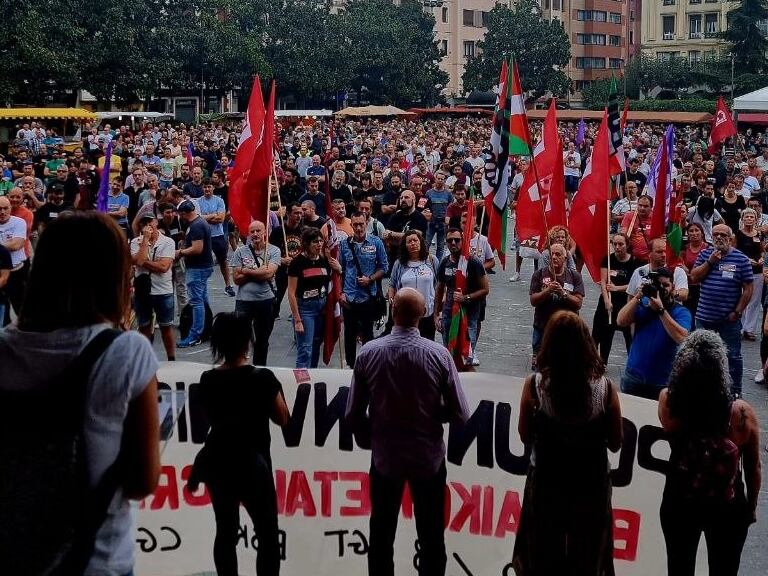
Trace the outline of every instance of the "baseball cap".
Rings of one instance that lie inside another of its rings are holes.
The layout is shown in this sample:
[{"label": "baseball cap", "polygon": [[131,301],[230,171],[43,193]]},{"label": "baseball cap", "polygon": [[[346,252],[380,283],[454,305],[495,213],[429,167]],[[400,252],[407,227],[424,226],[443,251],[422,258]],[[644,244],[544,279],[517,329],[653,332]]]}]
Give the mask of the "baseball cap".
[{"label": "baseball cap", "polygon": [[190,200],[186,199],[181,201],[177,207],[177,212],[181,213],[185,213],[194,212],[196,209],[195,204]]}]

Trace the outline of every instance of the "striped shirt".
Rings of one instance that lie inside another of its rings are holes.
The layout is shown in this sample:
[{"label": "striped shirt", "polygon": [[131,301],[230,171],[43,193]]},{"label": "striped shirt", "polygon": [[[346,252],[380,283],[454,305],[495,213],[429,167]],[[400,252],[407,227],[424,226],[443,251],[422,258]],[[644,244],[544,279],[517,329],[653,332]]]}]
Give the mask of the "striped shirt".
[{"label": "striped shirt", "polygon": [[[696,320],[707,322],[721,322],[735,309],[742,294],[743,284],[753,282],[753,272],[748,258],[739,249],[731,249],[719,262],[711,266],[708,274],[701,283],[700,299],[696,313]],[[709,247],[700,251],[695,263],[695,267],[702,265],[714,253],[714,247]]]},{"label": "striped shirt", "polygon": [[371,445],[373,465],[380,474],[392,477],[430,477],[438,471],[445,457],[445,445],[443,439],[443,422],[466,421],[469,415],[466,399],[453,361],[448,350],[441,345],[420,336],[418,329],[395,326],[391,334],[366,343],[361,349],[356,359],[346,411],[347,419],[358,428],[368,409],[371,426]]}]

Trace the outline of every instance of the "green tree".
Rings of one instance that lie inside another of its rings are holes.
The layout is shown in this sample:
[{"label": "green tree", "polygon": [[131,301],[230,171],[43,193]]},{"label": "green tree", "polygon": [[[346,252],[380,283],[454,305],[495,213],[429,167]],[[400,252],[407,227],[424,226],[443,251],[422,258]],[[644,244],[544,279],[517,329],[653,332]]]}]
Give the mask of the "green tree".
[{"label": "green tree", "polygon": [[16,102],[41,105],[60,100],[65,91],[73,92],[79,83],[79,64],[82,44],[87,40],[85,27],[81,23],[81,0],[3,0],[1,11],[4,23],[0,30],[0,105]]},{"label": "green tree", "polygon": [[439,68],[440,55],[434,32],[435,18],[423,10],[422,3],[415,0],[403,0],[399,6],[388,0],[351,0],[344,11],[335,16],[334,31],[338,39],[333,42],[343,49],[342,60],[348,68],[348,85],[360,94],[365,90],[368,100],[374,103],[389,103],[404,105],[420,102],[429,105],[434,104],[448,80],[448,75]]},{"label": "green tree", "polygon": [[569,40],[560,22],[544,20],[539,4],[534,0],[521,0],[512,8],[498,3],[490,12],[488,18],[488,29],[484,39],[478,43],[476,56],[468,59],[463,76],[464,90],[488,90],[497,84],[503,57],[510,54],[515,57],[518,64],[523,89],[531,92],[534,98],[550,91],[556,96],[566,96],[572,84],[563,70],[571,56]]},{"label": "green tree", "polygon": [[768,20],[768,3],[764,0],[742,0],[738,7],[730,9],[727,15],[728,28],[722,35],[731,45],[731,52],[734,58],[737,69],[740,73],[750,73],[754,74],[764,72],[768,69],[768,61],[765,54],[768,49],[768,40],[757,26],[758,22]]}]

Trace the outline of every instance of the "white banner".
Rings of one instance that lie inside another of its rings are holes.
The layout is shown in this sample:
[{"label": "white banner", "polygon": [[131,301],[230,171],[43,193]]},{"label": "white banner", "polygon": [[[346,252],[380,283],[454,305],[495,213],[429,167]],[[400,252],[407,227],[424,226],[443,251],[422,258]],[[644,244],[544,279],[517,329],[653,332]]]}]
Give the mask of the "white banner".
[{"label": "white banner", "polygon": [[[365,439],[353,436],[343,421],[351,371],[334,370],[299,371],[274,369],[284,388],[292,419],[283,431],[272,425],[272,455],[276,482],[284,575],[344,576],[365,574],[369,512],[368,477],[370,458]],[[446,535],[449,576],[514,576],[510,565],[523,496],[528,459],[516,430],[522,379],[477,373],[460,376],[473,415],[466,426],[446,428],[450,509]],[[201,411],[197,382],[206,365],[179,362],[165,365],[158,374],[162,388],[188,392],[187,404],[164,451],[160,484],[154,495],[144,500],[137,518],[137,574],[144,576],[180,576],[215,570],[212,555],[215,526],[208,495],[202,487],[194,495],[185,488],[191,465],[208,432]],[[613,470],[614,541],[616,573],[622,576],[666,573],[665,548],[659,522],[659,510],[669,449],[658,424],[656,403],[629,396],[620,397],[624,416],[624,446],[618,455],[611,455]],[[401,512],[395,551],[396,574],[414,574],[415,527],[407,494]],[[241,532],[238,547],[241,574],[255,573],[255,538],[250,520],[241,508]]]}]

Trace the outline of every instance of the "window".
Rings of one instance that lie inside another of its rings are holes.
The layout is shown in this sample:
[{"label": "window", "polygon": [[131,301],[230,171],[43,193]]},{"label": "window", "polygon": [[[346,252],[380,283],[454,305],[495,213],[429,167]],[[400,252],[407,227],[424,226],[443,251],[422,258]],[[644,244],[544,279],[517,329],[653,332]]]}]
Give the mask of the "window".
[{"label": "window", "polygon": [[488,26],[489,12],[483,11],[479,14],[481,14],[481,23],[482,27],[487,28]]},{"label": "window", "polygon": [[621,36],[615,35],[610,35],[608,44],[611,46],[621,46]]},{"label": "window", "polygon": [[619,13],[610,12],[609,22],[616,24],[621,24],[622,20],[622,15]]},{"label": "window", "polygon": [[549,10],[550,8],[550,0],[544,0],[544,8],[545,10]]},{"label": "window", "polygon": [[619,69],[623,67],[623,59],[621,58],[610,58],[609,61],[609,68],[614,69]]},{"label": "window", "polygon": [[558,11],[560,11],[562,7],[561,6],[561,0],[552,0],[552,9]]},{"label": "window", "polygon": [[606,69],[606,59],[601,57],[576,57],[576,69]]},{"label": "window", "polygon": [[466,26],[473,26],[474,24],[474,11],[472,10],[465,10],[467,9],[463,10],[463,25]]},{"label": "window", "polygon": [[443,7],[441,11],[442,17],[442,23],[447,23],[449,22],[448,17],[448,9],[447,7]]},{"label": "window", "polygon": [[702,30],[701,25],[702,24],[701,15],[690,15],[689,18],[689,38],[693,39],[700,38],[702,34]]},{"label": "window", "polygon": [[463,41],[463,52],[465,58],[469,58],[474,57],[475,53],[475,43],[472,41]]},{"label": "window", "polygon": [[635,31],[631,30],[629,32],[629,44],[633,46],[634,46],[634,32]]},{"label": "window", "polygon": [[442,39],[444,40],[441,40],[440,48],[440,52],[441,56],[446,56],[448,53],[448,40],[446,39]]},{"label": "window", "polygon": [[669,6],[674,5],[676,4],[676,0],[663,0],[662,4],[665,6]]},{"label": "window", "polygon": [[575,83],[575,90],[578,92],[582,91],[589,86],[592,82],[591,80],[576,80]]},{"label": "window", "polygon": [[577,10],[577,21],[586,21],[607,22],[607,12],[603,11],[583,10]]},{"label": "window", "polygon": [[661,60],[662,61],[668,61],[676,57],[677,57],[678,53],[675,51],[662,51],[657,53],[657,59]]},{"label": "window", "polygon": [[585,34],[577,33],[577,44],[584,45],[606,45],[606,35],[602,34]]},{"label": "window", "polygon": [[704,30],[707,35],[713,34],[717,34],[719,32],[718,21],[718,14],[716,13],[704,14],[705,22],[705,26]]},{"label": "window", "polygon": [[662,16],[662,20],[663,40],[670,40],[674,39],[675,27],[675,16]]},{"label": "window", "polygon": [[690,4],[701,4],[701,1],[703,0],[689,0]]},{"label": "window", "polygon": [[688,55],[689,64],[693,65],[698,64],[701,60],[701,52],[699,51],[690,51],[689,50]]},{"label": "window", "polygon": [[719,0],[705,0],[705,3],[715,3],[719,2]]}]

